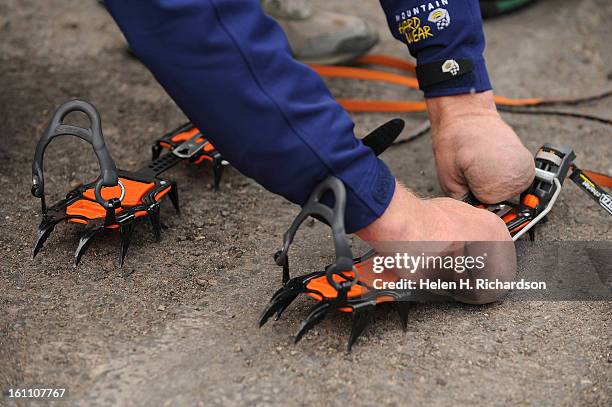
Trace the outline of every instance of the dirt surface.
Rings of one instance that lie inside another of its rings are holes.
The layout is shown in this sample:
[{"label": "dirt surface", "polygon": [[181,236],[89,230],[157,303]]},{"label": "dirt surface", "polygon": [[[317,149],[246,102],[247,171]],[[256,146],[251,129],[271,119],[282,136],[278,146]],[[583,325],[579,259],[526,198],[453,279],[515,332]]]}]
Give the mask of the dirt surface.
[{"label": "dirt surface", "polygon": [[[178,182],[183,205],[183,216],[176,216],[168,205],[162,210],[167,227],[160,243],[155,243],[150,228],[143,225],[136,234],[125,267],[118,268],[118,236],[111,235],[94,243],[78,268],[71,266],[79,227],[60,225],[35,261],[29,255],[39,217],[39,202],[30,195],[31,160],[36,142],[54,107],[75,96],[94,102],[102,114],[107,144],[120,167],[134,170],[148,161],[150,142],[186,119],[143,66],[128,54],[121,34],[98,2],[7,0],[0,3],[0,162],[0,252],[0,389],[42,386],[68,388],[68,397],[56,404],[79,405],[369,405],[465,405],[610,406],[612,399],[612,330],[610,302],[508,302],[481,307],[454,305],[420,305],[412,312],[408,332],[403,334],[393,314],[383,309],[350,355],[343,352],[350,324],[348,316],[332,315],[295,347],[291,338],[311,304],[299,300],[282,320],[258,330],[256,322],[262,308],[280,284],[280,272],[271,259],[297,209],[233,170],[228,170],[220,192],[211,190],[212,174],[186,165],[169,174]],[[498,94],[519,97],[533,96],[576,97],[612,88],[612,7],[608,0],[549,0],[511,16],[486,23],[489,68]],[[610,128],[596,123],[555,117],[508,115],[507,119],[533,152],[545,141],[574,146],[582,166],[612,173]],[[610,221],[579,189],[568,185],[539,236],[553,240],[612,240]],[[442,195],[435,178],[429,136],[384,153],[384,159],[399,178],[422,196]],[[49,148],[46,165],[48,185],[55,197],[96,174],[92,156],[84,145],[57,142]],[[378,25],[382,41],[376,51],[407,56],[407,51],[388,34],[380,7],[368,0],[329,0],[318,4],[340,11],[348,9]],[[317,224],[302,231],[293,267],[306,271],[309,264],[324,262],[332,252],[325,228]],[[419,94],[386,86],[333,81],[331,90],[340,95],[415,99]],[[391,116],[379,114],[354,115],[360,136]],[[611,100],[580,108],[586,112],[612,118]],[[409,128],[425,120],[423,115],[406,116]],[[0,405],[14,405],[3,393]]]}]

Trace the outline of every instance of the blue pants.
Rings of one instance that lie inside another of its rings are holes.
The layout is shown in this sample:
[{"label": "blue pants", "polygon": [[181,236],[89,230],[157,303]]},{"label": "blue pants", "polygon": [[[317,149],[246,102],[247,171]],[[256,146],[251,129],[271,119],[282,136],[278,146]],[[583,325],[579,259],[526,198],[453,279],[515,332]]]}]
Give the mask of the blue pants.
[{"label": "blue pants", "polygon": [[[354,136],[353,123],[342,107],[337,104],[320,78],[308,67],[293,59],[285,36],[278,23],[263,14],[259,0],[107,0],[106,5],[127,39],[132,49],[191,121],[208,137],[229,162],[242,173],[254,179],[270,191],[298,204],[303,204],[316,184],[331,174],[342,180],[347,189],[346,227],[349,233],[361,229],[380,217],[387,207],[394,192],[395,182],[387,166]],[[416,3],[410,0],[403,3]]]}]

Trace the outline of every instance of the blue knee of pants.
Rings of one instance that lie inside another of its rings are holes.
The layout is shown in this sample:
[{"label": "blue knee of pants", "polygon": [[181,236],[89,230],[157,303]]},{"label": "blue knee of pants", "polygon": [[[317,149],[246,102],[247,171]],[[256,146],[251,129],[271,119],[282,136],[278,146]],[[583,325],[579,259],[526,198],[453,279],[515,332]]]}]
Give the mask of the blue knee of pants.
[{"label": "blue knee of pants", "polygon": [[242,173],[254,179],[267,189],[297,204],[303,204],[316,184],[331,174],[341,179],[347,188],[346,228],[348,232],[354,232],[368,225],[381,215],[388,206],[394,191],[395,181],[388,169],[353,133],[353,123],[344,110],[337,104],[320,78],[309,68],[293,59],[285,35],[276,22],[264,14],[258,0],[106,0],[107,7],[123,32],[133,50],[192,122],[207,135],[228,161]]}]

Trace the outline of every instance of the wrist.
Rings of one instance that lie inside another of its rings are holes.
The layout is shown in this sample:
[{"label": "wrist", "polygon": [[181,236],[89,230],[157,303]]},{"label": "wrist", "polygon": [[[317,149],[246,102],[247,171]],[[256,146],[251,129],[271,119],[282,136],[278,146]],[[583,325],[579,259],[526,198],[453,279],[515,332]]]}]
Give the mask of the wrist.
[{"label": "wrist", "polygon": [[426,99],[427,110],[434,134],[438,133],[437,130],[450,124],[456,124],[459,120],[464,121],[474,118],[489,117],[499,117],[494,100],[492,91],[485,92],[430,98]]},{"label": "wrist", "polygon": [[401,184],[396,181],[395,191],[389,205],[383,214],[377,219],[369,225],[356,232],[357,236],[361,239],[369,243],[376,250],[377,242],[396,241],[407,241],[414,240],[420,235],[421,231],[418,221],[422,215],[421,200]]}]

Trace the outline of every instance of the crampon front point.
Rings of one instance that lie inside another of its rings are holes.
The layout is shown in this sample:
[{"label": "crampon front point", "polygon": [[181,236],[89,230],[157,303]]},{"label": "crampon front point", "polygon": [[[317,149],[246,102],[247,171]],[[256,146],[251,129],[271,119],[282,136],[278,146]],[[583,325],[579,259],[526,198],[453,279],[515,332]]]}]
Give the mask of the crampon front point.
[{"label": "crampon front point", "polygon": [[[185,159],[197,164],[210,161],[215,171],[215,187],[218,186],[225,163],[209,141],[190,123],[158,139],[153,148],[154,159],[150,164],[136,171],[118,170],[105,144],[102,132],[100,115],[92,104],[74,99],[62,105],[58,108],[37,145],[33,163],[32,194],[41,200],[42,218],[32,250],[33,258],[37,254],[58,223],[64,221],[86,225],[73,258],[76,266],[94,237],[103,232],[118,230],[121,238],[120,264],[123,264],[132,236],[136,220],[148,220],[157,240],[161,235],[160,204],[167,196],[178,213],[179,200],[176,182],[161,178],[161,174]],[[47,145],[56,137],[66,135],[80,138],[92,146],[100,167],[100,176],[96,181],[78,187],[69,192],[65,198],[51,205],[46,204],[44,188],[43,159]],[[73,112],[82,112],[88,117],[90,124],[89,129],[63,123],[66,116]],[[169,150],[166,154],[160,155],[163,149]]]}]

